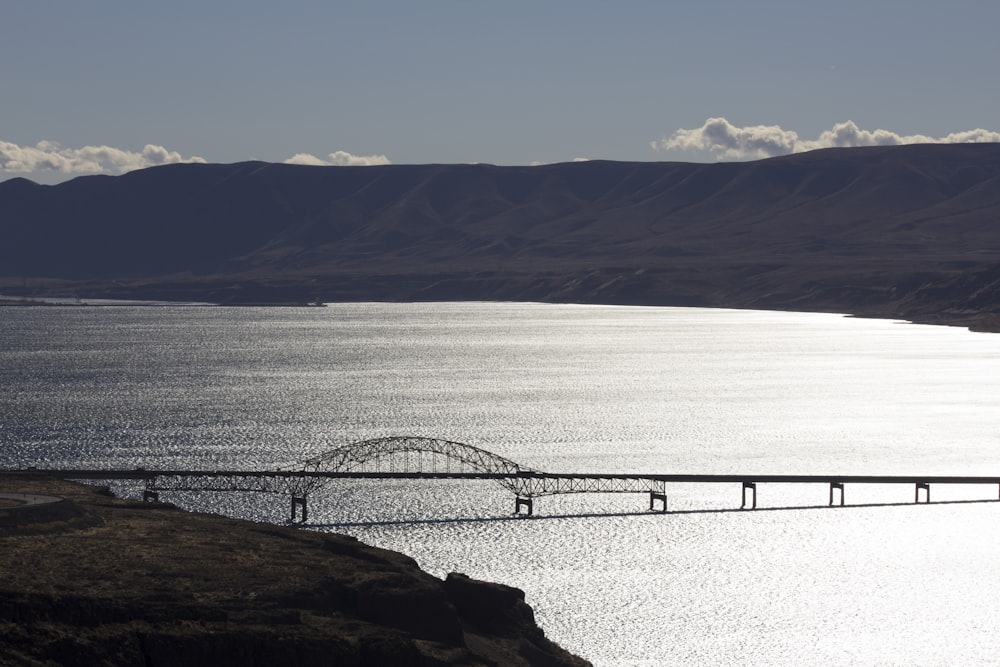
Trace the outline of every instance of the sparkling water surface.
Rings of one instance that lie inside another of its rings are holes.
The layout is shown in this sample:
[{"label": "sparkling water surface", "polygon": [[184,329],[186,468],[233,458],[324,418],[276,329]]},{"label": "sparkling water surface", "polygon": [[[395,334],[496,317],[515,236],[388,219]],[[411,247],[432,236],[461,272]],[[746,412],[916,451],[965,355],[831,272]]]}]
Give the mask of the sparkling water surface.
[{"label": "sparkling water surface", "polygon": [[[274,468],[362,439],[388,435],[432,436],[480,446],[531,468],[553,472],[1000,475],[1000,337],[957,329],[815,314],[664,308],[465,303],[461,304],[331,304],[328,308],[54,307],[0,308],[0,466],[12,467]],[[1000,503],[947,501],[997,499],[997,487],[932,487],[934,504],[914,506],[911,486],[847,485],[847,508],[827,508],[829,487],[760,484],[757,511],[739,511],[740,485],[669,484],[670,514],[647,513],[648,498],[636,494],[538,498],[534,518],[512,518],[513,498],[489,481],[335,483],[309,501],[313,529],[351,533],[366,542],[405,552],[438,577],[454,570],[523,588],[548,636],[597,664],[996,664],[1000,607]],[[287,499],[268,496],[177,494],[169,499],[183,506],[278,522],[287,521]]]}]

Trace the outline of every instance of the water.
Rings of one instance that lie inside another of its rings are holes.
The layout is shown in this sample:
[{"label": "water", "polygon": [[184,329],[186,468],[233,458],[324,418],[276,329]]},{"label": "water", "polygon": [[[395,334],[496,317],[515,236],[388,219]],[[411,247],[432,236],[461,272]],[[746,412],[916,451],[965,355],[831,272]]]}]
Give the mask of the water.
[{"label": "water", "polygon": [[[287,464],[355,440],[400,433],[445,438],[483,447],[532,468],[555,472],[882,474],[1000,474],[1000,337],[954,329],[814,314],[523,304],[348,304],[309,309],[62,307],[0,309],[0,466],[250,468]],[[848,509],[827,509],[828,487],[758,486],[759,511],[739,512],[740,486],[669,486],[671,514],[647,514],[645,496],[569,496],[536,500],[534,519],[513,519],[513,499],[496,484],[452,481],[338,484],[310,500],[310,518],[316,529],[349,532],[370,543],[406,552],[439,577],[453,570],[523,588],[548,636],[598,664],[981,664],[994,662],[1000,595],[998,503],[938,503],[943,500],[997,498],[996,487],[933,487],[934,505],[912,506],[913,487],[847,485]],[[281,522],[289,509],[285,499],[195,494],[170,498],[186,506]]]}]

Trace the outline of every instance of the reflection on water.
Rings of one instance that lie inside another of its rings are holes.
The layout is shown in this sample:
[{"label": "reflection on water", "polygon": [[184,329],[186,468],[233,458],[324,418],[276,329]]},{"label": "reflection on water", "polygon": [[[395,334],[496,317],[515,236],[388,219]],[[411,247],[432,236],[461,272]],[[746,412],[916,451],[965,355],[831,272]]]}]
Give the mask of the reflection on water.
[{"label": "reflection on water", "polygon": [[[555,472],[999,475],[1000,336],[827,315],[684,309],[508,304],[344,304],[322,309],[129,308],[7,308],[1,315],[0,465],[11,466],[273,468],[358,439],[405,434],[446,438],[482,447],[532,468]],[[548,497],[536,502],[533,519],[512,519],[513,498],[490,482],[395,482],[335,483],[309,501],[311,523],[407,553],[438,576],[453,570],[522,587],[549,636],[599,664],[991,663],[1000,593],[995,530],[1000,503],[914,505],[910,486],[847,485],[848,508],[827,508],[828,486],[759,485],[758,506],[784,511],[739,511],[740,485],[671,485],[669,514],[647,513],[648,497],[623,495]],[[287,501],[264,496],[189,494],[175,499],[188,506],[277,522],[287,521]],[[996,487],[933,487],[934,501],[997,498]]]}]

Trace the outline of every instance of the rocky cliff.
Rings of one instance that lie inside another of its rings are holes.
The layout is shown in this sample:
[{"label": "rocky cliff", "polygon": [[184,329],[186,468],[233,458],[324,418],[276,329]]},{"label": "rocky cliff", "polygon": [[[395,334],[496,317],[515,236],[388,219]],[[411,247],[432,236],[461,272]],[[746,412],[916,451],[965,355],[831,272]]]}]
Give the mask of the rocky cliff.
[{"label": "rocky cliff", "polygon": [[444,582],[421,571],[412,559],[400,554],[369,547],[349,537],[183,512],[169,506],[117,500],[98,488],[48,480],[0,477],[0,490],[61,496],[62,502],[33,508],[0,505],[0,665],[240,665],[586,665],[545,638],[520,590],[452,574]]}]

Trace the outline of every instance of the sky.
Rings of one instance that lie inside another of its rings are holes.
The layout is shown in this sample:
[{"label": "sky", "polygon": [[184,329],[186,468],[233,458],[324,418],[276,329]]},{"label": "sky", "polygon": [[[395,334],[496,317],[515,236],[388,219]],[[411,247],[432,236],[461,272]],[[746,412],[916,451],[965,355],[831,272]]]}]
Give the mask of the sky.
[{"label": "sky", "polygon": [[177,161],[237,162],[247,160],[325,164],[485,163],[527,165],[589,159],[704,162],[753,159],[830,146],[920,142],[1000,141],[1000,3],[995,0],[736,1],[446,0],[372,1],[200,1],[4,0],[0,23],[0,181],[20,175],[42,183],[57,183],[82,174],[112,173]]}]

